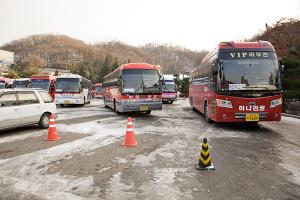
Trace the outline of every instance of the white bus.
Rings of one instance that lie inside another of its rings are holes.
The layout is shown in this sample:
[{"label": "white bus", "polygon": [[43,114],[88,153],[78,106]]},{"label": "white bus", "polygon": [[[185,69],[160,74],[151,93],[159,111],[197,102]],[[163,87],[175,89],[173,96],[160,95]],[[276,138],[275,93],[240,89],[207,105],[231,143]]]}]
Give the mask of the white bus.
[{"label": "white bus", "polygon": [[62,106],[66,105],[70,105],[74,104],[83,105],[90,102],[92,97],[92,86],[91,81],[79,75],[69,73],[71,74],[63,74],[57,77],[56,80],[55,100],[56,104],[58,104]]}]

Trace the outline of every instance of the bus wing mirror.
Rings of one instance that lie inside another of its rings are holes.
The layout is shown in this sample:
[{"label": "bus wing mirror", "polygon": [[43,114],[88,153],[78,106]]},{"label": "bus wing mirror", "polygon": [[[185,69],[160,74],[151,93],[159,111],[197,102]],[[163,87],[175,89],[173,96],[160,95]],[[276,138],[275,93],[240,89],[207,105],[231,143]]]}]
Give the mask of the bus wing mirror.
[{"label": "bus wing mirror", "polygon": [[214,75],[214,76],[218,74],[218,65],[214,64],[213,63],[212,71],[212,75]]},{"label": "bus wing mirror", "polygon": [[164,86],[165,82],[164,77],[162,75],[160,76],[161,84],[163,84]]},{"label": "bus wing mirror", "polygon": [[285,68],[285,66],[284,65],[280,65],[281,69],[281,73],[284,74]]},{"label": "bus wing mirror", "polygon": [[281,73],[284,73],[285,69],[285,67],[281,58],[277,59],[279,60],[279,62]]}]

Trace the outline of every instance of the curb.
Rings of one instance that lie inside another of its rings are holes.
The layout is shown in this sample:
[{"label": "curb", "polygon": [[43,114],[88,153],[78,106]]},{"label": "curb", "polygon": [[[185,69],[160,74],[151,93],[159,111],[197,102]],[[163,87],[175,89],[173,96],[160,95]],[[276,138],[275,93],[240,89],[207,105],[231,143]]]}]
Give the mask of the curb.
[{"label": "curb", "polygon": [[284,113],[282,113],[282,116],[288,117],[292,117],[295,118],[300,119],[300,116],[299,115],[295,115]]}]

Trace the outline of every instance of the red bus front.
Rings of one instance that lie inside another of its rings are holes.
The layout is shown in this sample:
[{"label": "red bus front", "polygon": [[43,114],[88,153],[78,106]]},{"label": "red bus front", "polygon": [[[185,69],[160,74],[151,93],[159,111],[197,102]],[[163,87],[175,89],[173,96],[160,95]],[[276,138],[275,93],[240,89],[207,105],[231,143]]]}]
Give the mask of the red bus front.
[{"label": "red bus front", "polygon": [[49,93],[54,100],[55,96],[55,82],[56,78],[54,76],[48,75],[35,75],[31,77],[31,83],[33,88],[40,88],[49,92]]},{"label": "red bus front", "polygon": [[94,98],[103,98],[103,93],[104,91],[103,90],[102,83],[96,83],[94,86],[95,90],[94,91]]},{"label": "red bus front", "polygon": [[[254,42],[252,43],[240,43],[236,44],[232,43],[221,44],[214,57],[210,57],[211,63],[206,63],[205,59],[203,63],[208,68],[200,68],[200,71],[195,71],[190,83],[190,102],[193,107],[203,113],[208,121],[212,120],[216,122],[248,122],[271,121],[281,121],[282,105],[281,69],[273,46],[267,42]],[[206,76],[197,77],[203,70]]]},{"label": "red bus front", "polygon": [[129,63],[124,65],[123,65],[105,77],[104,88],[105,88],[104,97],[104,103],[106,107],[111,107],[114,111],[119,112],[130,112],[134,111],[143,112],[149,114],[153,110],[162,110],[162,95],[160,77],[159,71],[157,66],[141,63]]}]

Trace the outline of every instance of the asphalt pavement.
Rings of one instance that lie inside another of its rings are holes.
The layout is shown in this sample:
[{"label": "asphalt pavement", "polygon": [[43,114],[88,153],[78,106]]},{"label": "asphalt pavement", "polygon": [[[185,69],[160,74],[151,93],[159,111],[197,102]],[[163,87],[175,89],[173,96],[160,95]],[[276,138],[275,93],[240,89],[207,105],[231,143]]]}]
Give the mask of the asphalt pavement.
[{"label": "asphalt pavement", "polygon": [[[45,141],[47,130],[41,130],[34,126],[0,132],[0,200],[20,199],[25,200],[55,200],[116,199],[120,200],[133,199],[261,199],[300,199],[300,119],[288,117],[282,117],[282,122],[263,122],[255,126],[249,126],[242,124],[207,124],[202,115],[192,110],[187,99],[163,105],[163,111],[153,111],[150,115],[134,113],[126,114],[116,114],[110,108],[105,108],[101,100],[95,100],[83,107],[72,106],[64,107],[58,107],[59,115],[56,121],[57,130],[61,139],[53,142]],[[199,155],[203,138],[207,138],[215,171],[204,171],[196,170],[195,165],[199,160]],[[125,147],[121,145],[126,131],[127,119],[130,115],[133,119],[133,129],[138,146],[134,147]]]}]

